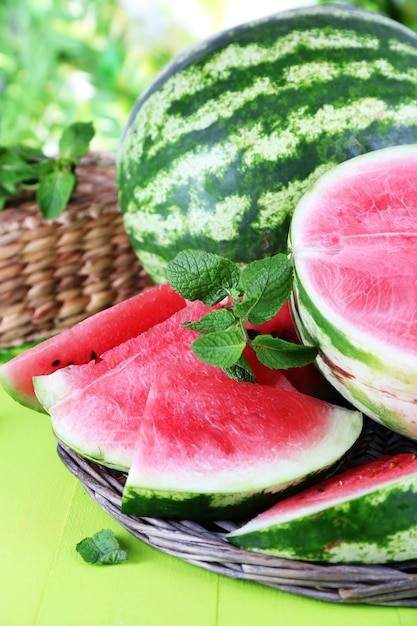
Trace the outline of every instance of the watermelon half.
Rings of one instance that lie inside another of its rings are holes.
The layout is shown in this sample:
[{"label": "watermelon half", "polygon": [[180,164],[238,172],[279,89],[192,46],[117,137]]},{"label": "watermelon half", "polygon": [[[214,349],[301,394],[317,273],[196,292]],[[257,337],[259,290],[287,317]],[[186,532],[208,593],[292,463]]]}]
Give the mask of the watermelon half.
[{"label": "watermelon half", "polygon": [[33,376],[47,375],[71,364],[84,364],[100,358],[102,353],[164,320],[172,314],[186,305],[186,301],[170,287],[167,282],[142,292],[114,306],[99,312],[76,324],[72,327],[26,350],[0,366],[0,382],[8,393],[18,402],[37,411],[45,411],[35,395],[32,380]]},{"label": "watermelon half", "polygon": [[295,285],[292,302],[295,325],[304,342],[319,346],[318,368],[344,397],[360,410],[392,429],[410,438],[417,439],[417,145],[387,148],[354,158],[326,173],[304,196],[295,210],[289,238],[295,273]]},{"label": "watermelon half", "polygon": [[278,494],[332,465],[343,456],[360,435],[363,419],[360,413],[332,405],[295,391],[252,383],[238,382],[224,376],[215,368],[204,374],[179,363],[168,368],[160,368],[151,386],[142,418],[122,501],[122,512],[129,514],[162,518],[203,520],[244,518],[277,501]]},{"label": "watermelon half", "polygon": [[415,454],[404,453],[393,456],[385,456],[337,475],[278,503],[228,535],[229,541],[240,548],[262,552],[286,558],[339,563],[384,563],[415,558],[417,553],[417,458]]},{"label": "watermelon half", "polygon": [[117,185],[124,223],[133,246],[147,271],[157,283],[164,280],[166,264],[183,248],[204,249],[243,263],[286,249],[289,224],[296,203],[307,189],[326,169],[357,155],[392,145],[417,142],[417,34],[396,22],[375,13],[342,6],[323,5],[283,12],[236,27],[197,44],[173,60],[139,97],[129,117],[121,142],[117,167]]}]

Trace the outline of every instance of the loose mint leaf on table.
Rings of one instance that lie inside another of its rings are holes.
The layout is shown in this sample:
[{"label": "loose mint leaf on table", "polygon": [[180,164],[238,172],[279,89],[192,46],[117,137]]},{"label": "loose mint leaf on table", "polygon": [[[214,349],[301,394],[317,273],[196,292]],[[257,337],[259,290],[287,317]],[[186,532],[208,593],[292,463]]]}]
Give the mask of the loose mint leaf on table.
[{"label": "loose mint leaf on table", "polygon": [[84,539],[76,545],[76,550],[85,562],[92,564],[114,564],[127,559],[127,551],[121,549],[119,543],[112,530],[108,529],[104,529],[99,531],[92,536]]},{"label": "loose mint leaf on table", "polygon": [[290,298],[293,282],[293,270],[290,256],[279,254],[249,263],[242,269],[236,264],[215,254],[199,250],[186,250],[180,252],[167,266],[167,278],[174,290],[189,300],[200,300],[210,307],[221,305],[198,320],[192,320],[182,325],[198,332],[200,336],[190,345],[197,357],[214,366],[222,368],[230,377],[240,381],[256,382],[254,374],[243,352],[247,345],[255,351],[260,362],[272,369],[283,369],[302,366],[313,361],[318,353],[316,348],[292,343],[267,335],[259,334],[248,329],[248,324],[258,326],[272,319]]}]

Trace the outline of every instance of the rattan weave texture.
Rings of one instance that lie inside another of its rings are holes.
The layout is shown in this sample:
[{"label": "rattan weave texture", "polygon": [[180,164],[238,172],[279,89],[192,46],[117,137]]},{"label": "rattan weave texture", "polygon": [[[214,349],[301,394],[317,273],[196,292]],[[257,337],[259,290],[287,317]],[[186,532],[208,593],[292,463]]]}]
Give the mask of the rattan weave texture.
[{"label": "rattan weave texture", "polygon": [[24,192],[11,200],[0,214],[0,349],[18,345],[55,334],[86,317],[139,292],[151,282],[134,253],[124,229],[118,201],[115,179],[115,158],[110,154],[92,153],[81,161],[77,168],[78,185],[67,207],[59,217],[50,221],[44,221],[37,205],[34,193]]},{"label": "rattan weave texture", "polygon": [[[274,557],[238,549],[227,541],[226,534],[237,527],[237,523],[226,521],[204,524],[185,520],[177,521],[133,517],[121,513],[121,499],[126,476],[82,458],[59,441],[58,453],[63,463],[77,478],[96,503],[135,537],[161,551],[208,570],[237,579],[252,581],[298,595],[335,603],[412,607],[417,607],[417,560],[389,565],[340,565],[311,563]],[[370,420],[366,420],[364,429],[360,439],[337,470],[339,471],[385,454],[395,454],[399,452],[417,452],[417,442],[406,439],[390,431]]]}]

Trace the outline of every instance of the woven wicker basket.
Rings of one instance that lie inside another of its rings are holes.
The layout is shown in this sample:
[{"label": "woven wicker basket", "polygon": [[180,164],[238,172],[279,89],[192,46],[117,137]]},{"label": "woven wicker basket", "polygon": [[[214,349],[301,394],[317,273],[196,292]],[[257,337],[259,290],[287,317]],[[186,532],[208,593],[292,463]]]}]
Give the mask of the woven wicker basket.
[{"label": "woven wicker basket", "polygon": [[[135,537],[161,551],[180,558],[192,564],[233,578],[253,581],[288,592],[328,602],[351,604],[368,604],[386,606],[417,607],[417,559],[392,565],[348,565],[318,564],[273,557],[238,549],[227,541],[226,534],[238,526],[234,523],[225,521],[203,524],[187,521],[175,521],[133,517],[121,513],[121,501],[126,475],[83,459],[58,441],[58,454],[65,465],[79,480],[87,492],[99,506],[114,518]],[[399,452],[417,452],[417,443],[399,436],[370,420],[366,420],[363,432],[357,443],[339,468],[338,472],[385,454],[395,454]]]},{"label": "woven wicker basket", "polygon": [[139,292],[151,282],[143,270],[131,247],[123,227],[116,191],[114,157],[106,154],[92,153],[82,160],[76,171],[79,183],[68,206],[56,220],[45,221],[40,212],[33,193],[25,192],[14,198],[0,214],[0,348],[7,348],[55,334],[86,317]]}]

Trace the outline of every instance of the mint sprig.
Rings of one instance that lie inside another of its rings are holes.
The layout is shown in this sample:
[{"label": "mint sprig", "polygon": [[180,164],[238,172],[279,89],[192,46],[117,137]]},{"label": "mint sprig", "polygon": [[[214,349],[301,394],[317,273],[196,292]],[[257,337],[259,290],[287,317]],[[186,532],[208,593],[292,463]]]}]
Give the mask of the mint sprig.
[{"label": "mint sprig", "polygon": [[64,129],[59,142],[57,158],[46,157],[42,151],[22,145],[7,147],[0,147],[0,211],[4,208],[6,203],[9,198],[18,194],[23,189],[36,189],[36,201],[45,220],[55,219],[65,209],[76,186],[77,182],[75,168],[80,158],[88,152],[90,144],[95,132],[92,122],[76,122]]},{"label": "mint sprig", "polygon": [[113,531],[109,529],[103,529],[94,534],[92,537],[88,537],[80,541],[76,546],[76,550],[85,562],[92,564],[114,564],[127,559],[127,551],[121,549],[118,541]]},{"label": "mint sprig", "polygon": [[174,290],[189,300],[200,300],[209,307],[217,307],[198,320],[188,322],[183,325],[196,331],[200,334],[191,346],[197,357],[214,366],[222,368],[233,379],[255,382],[255,376],[244,355],[245,346],[250,346],[255,352],[259,361],[271,369],[286,369],[305,365],[313,361],[317,354],[317,348],[293,343],[268,335],[253,333],[248,329],[248,324],[258,326],[272,319],[290,298],[293,284],[293,270],[290,257],[282,253],[251,262],[242,269],[235,263],[218,255],[200,250],[183,250],[167,266],[167,278]]}]

